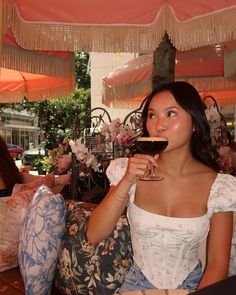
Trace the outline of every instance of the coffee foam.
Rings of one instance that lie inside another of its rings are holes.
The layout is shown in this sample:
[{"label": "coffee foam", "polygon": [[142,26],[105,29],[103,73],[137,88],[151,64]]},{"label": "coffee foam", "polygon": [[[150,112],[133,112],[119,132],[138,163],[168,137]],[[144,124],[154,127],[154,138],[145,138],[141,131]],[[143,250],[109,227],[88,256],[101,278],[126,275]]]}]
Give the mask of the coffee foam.
[{"label": "coffee foam", "polygon": [[136,141],[142,142],[143,141],[168,141],[168,138],[164,137],[140,137],[136,138]]}]

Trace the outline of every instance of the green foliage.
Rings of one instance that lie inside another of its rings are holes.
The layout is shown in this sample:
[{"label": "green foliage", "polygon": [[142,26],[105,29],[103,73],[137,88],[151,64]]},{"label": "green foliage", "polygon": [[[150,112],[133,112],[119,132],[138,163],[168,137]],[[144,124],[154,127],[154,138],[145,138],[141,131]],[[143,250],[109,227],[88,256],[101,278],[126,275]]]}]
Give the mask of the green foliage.
[{"label": "green foliage", "polygon": [[42,138],[47,141],[47,148],[51,148],[55,147],[60,139],[65,136],[71,138],[73,133],[73,125],[76,117],[78,128],[84,124],[87,115],[91,108],[90,79],[89,73],[87,71],[89,59],[89,53],[77,52],[75,54],[75,64],[76,86],[75,92],[66,97],[61,98],[48,101],[29,102],[25,97],[20,104],[0,104],[0,108],[5,107],[12,108],[20,111],[24,109],[38,117],[41,134]]},{"label": "green foliage", "polygon": [[43,165],[42,161],[42,157],[38,157],[36,158],[31,162],[30,166],[35,169],[37,169],[37,168],[42,166]]},{"label": "green foliage", "polygon": [[51,173],[54,169],[53,165],[52,164],[51,157],[50,155],[48,156],[44,156],[42,160],[41,161],[44,171],[48,172],[46,173]]},{"label": "green foliage", "polygon": [[90,88],[90,84],[91,84],[89,72],[88,70],[89,66],[89,53],[79,52],[75,52],[75,71],[76,81],[76,85],[78,88],[82,88],[86,89]]},{"label": "green foliage", "polygon": [[57,142],[66,136],[72,139],[73,128],[73,124],[75,117],[79,117],[79,124],[84,124],[86,117],[86,115],[90,109],[90,90],[76,89],[74,93],[67,97],[62,98],[49,101],[35,102],[32,107],[32,103],[28,109],[29,112],[33,112],[39,119],[39,125],[43,139],[44,137],[49,144],[50,141],[50,147],[48,144],[47,148],[52,148],[57,146]]}]

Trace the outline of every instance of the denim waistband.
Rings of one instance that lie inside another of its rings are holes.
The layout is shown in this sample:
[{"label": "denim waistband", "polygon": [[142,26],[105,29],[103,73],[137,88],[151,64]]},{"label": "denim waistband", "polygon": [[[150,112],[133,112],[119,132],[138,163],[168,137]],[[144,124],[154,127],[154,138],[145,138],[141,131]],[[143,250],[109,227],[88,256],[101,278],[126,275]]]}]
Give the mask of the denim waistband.
[{"label": "denim waistband", "polygon": [[[120,294],[125,292],[138,290],[151,289],[155,289],[156,287],[150,282],[148,280],[144,275],[138,265],[134,262],[129,271],[126,275],[124,281],[124,282],[119,291]],[[182,289],[195,290],[197,287],[202,277],[202,266],[200,260],[199,262],[195,268],[190,272],[184,282],[180,284],[177,288],[178,289]]]}]

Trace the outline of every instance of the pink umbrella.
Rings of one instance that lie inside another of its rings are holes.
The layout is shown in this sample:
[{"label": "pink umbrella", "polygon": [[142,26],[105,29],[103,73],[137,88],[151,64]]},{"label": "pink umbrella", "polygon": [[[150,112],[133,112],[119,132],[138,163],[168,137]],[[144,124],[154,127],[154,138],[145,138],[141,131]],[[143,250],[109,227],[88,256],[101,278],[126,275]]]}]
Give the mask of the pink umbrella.
[{"label": "pink umbrella", "polygon": [[74,91],[74,80],[73,76],[69,76],[68,78],[48,76],[29,73],[21,72],[3,68],[1,68],[0,73],[0,103],[19,102],[26,96],[29,101],[42,100],[46,100],[63,96],[65,96]]},{"label": "pink umbrella", "polygon": [[[182,52],[178,51],[176,52],[175,80],[184,80],[189,82],[195,86],[200,92],[204,92],[206,94],[210,91],[221,91],[221,96],[220,104],[234,104],[236,101],[236,95],[232,96],[232,91],[227,96],[225,90],[231,90],[236,89],[236,82],[233,78],[233,74],[226,79],[225,76],[225,72],[229,73],[230,72],[227,68],[229,63],[227,59],[235,45],[236,42],[225,43],[225,46],[210,46]],[[126,106],[133,108],[137,106],[145,95],[146,95],[151,91],[152,87],[153,61],[153,54],[140,56],[119,67],[114,70],[107,76],[103,78],[103,103],[109,106],[128,107]]]},{"label": "pink umbrella", "polygon": [[10,27],[13,32],[18,44],[25,49],[37,50],[82,51],[117,52],[147,52],[154,51],[162,39],[163,34],[167,32],[174,46],[179,50],[186,50],[236,39],[236,0],[220,0],[214,1],[196,0],[189,1],[183,0],[148,0],[144,1],[128,0],[111,1],[107,0],[66,0],[42,0],[38,1],[26,0],[3,0],[4,32]]},{"label": "pink umbrella", "polygon": [[75,89],[74,53],[68,52],[56,52],[42,51],[44,52],[26,50],[18,46],[12,33],[8,30],[3,38],[3,43],[1,48],[0,63],[1,67],[0,68],[0,103],[19,102],[25,97],[27,97],[29,101],[38,100],[45,100],[68,95],[76,90]]}]

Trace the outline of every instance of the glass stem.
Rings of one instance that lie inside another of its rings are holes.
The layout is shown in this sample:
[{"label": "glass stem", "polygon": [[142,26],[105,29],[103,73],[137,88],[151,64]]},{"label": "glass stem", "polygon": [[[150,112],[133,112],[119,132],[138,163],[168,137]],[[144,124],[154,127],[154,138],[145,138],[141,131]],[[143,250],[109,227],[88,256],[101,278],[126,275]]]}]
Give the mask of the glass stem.
[{"label": "glass stem", "polygon": [[153,163],[151,166],[151,176],[155,176],[154,167]]}]

